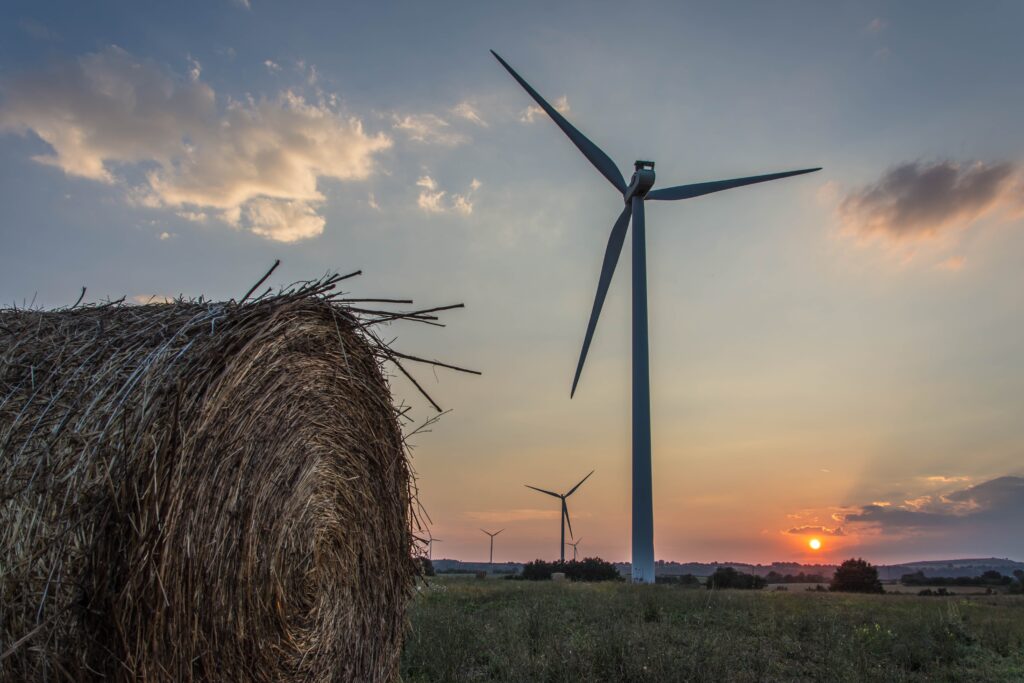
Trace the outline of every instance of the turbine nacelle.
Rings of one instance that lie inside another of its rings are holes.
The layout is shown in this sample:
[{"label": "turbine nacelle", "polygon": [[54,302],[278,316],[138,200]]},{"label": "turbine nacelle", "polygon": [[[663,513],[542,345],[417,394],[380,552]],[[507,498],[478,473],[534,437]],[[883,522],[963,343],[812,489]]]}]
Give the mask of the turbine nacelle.
[{"label": "turbine nacelle", "polygon": [[630,183],[624,194],[624,200],[626,204],[629,204],[634,196],[644,198],[654,184],[655,180],[654,161],[647,161],[637,160],[634,165],[635,169],[634,173],[630,179]]}]

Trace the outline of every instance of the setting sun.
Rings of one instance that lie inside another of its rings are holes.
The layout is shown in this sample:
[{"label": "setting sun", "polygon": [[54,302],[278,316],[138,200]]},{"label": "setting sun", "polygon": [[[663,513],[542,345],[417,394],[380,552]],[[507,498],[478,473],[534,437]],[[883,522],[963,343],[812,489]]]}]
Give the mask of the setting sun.
[{"label": "setting sun", "polygon": [[809,547],[813,550],[819,550],[822,544],[820,540],[816,538],[811,538],[808,543]]}]

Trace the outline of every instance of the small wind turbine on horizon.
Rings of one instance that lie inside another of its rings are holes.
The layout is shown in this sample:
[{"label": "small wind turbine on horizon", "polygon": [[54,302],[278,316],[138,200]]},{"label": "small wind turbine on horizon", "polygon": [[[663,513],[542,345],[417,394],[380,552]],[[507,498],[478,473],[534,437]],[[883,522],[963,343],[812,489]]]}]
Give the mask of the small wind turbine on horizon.
[{"label": "small wind turbine on horizon", "polygon": [[634,165],[634,172],[628,184],[611,158],[574,127],[496,53],[492,50],[492,54],[598,170],[623,196],[625,206],[613,226],[606,249],[595,298],[572,385],[570,397],[574,395],[631,219],[633,224],[632,243],[632,568],[633,582],[654,583],[653,513],[652,492],[647,289],[644,205],[646,200],[681,200],[752,184],[813,172],[821,168],[810,168],[763,175],[675,186],[652,190],[655,181],[654,162],[637,160]]},{"label": "small wind turbine on horizon", "polygon": [[443,539],[435,538],[430,535],[428,530],[428,559],[432,561],[432,547],[435,542],[443,542]]},{"label": "small wind turbine on horizon", "polygon": [[523,485],[528,488],[561,499],[561,530],[560,561],[565,562],[565,533],[566,523],[569,527],[570,537],[572,537],[572,529],[567,506],[566,499],[570,496],[595,472],[593,470],[581,480],[565,494],[561,494],[528,485]]},{"label": "small wind turbine on horizon", "polygon": [[493,558],[494,538],[501,533],[504,529],[498,531],[493,533],[483,529],[479,529],[490,537],[490,545],[489,564],[493,564]]},{"label": "small wind turbine on horizon", "polygon": [[573,561],[577,561],[577,551],[579,543],[583,540],[580,538],[575,540],[575,542],[568,542],[565,544],[573,548]]}]

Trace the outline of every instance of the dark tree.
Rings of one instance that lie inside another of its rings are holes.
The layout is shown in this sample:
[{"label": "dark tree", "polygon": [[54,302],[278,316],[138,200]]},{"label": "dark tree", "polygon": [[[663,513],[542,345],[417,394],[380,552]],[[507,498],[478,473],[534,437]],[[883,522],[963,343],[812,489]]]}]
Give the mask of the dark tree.
[{"label": "dark tree", "polygon": [[616,581],[622,578],[615,566],[611,563],[599,558],[594,557],[565,563],[564,568],[567,578],[574,581],[594,582],[601,581]]},{"label": "dark tree", "polygon": [[885,593],[878,577],[877,569],[865,560],[859,558],[846,560],[836,570],[829,588],[832,591],[868,593]]},{"label": "dark tree", "polygon": [[720,567],[709,577],[706,585],[708,589],[720,588],[721,589],[759,589],[764,588],[767,584],[766,578],[738,571],[732,567]]},{"label": "dark tree", "polygon": [[521,578],[525,580],[550,580],[553,572],[563,572],[568,580],[590,582],[602,581],[621,580],[621,576],[613,564],[600,558],[586,558],[579,561],[557,562],[546,562],[539,559],[524,565]]},{"label": "dark tree", "polygon": [[539,559],[523,565],[522,578],[526,580],[550,580],[553,571],[561,571],[561,569],[556,569],[557,563],[549,563]]}]

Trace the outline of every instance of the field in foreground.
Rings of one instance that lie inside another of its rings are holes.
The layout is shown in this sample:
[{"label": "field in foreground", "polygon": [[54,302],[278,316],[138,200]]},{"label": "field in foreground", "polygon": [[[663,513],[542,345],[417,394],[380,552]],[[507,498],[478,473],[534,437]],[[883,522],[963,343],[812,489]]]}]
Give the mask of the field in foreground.
[{"label": "field in foreground", "polygon": [[798,589],[787,592],[712,591],[665,586],[634,586],[626,584],[578,584],[436,579],[412,601],[411,626],[402,659],[403,681],[765,681],[788,680],[866,681],[1024,681],[1024,599],[1018,596],[936,597],[810,593]]}]

